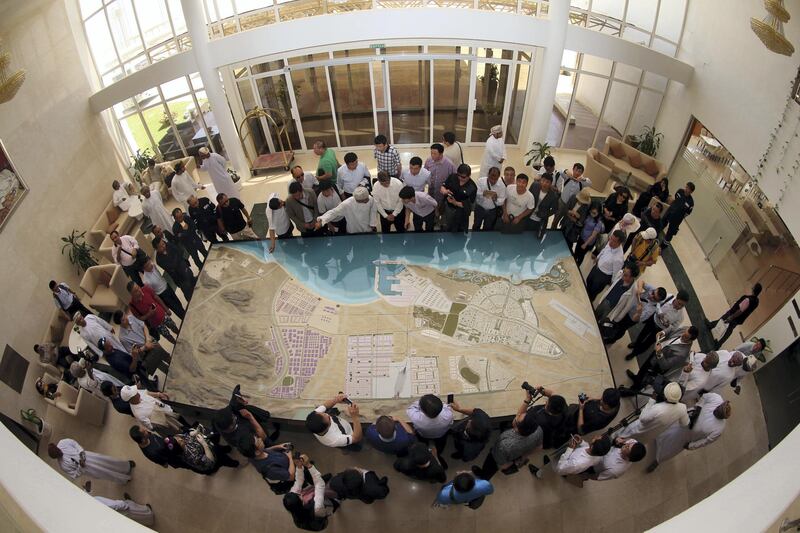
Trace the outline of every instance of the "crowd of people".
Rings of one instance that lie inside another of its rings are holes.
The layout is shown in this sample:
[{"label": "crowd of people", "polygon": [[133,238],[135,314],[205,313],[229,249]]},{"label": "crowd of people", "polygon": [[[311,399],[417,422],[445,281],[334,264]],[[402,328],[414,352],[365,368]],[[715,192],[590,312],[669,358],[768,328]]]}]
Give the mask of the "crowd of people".
[{"label": "crowd of people", "polygon": [[[541,170],[529,177],[504,164],[506,157],[500,126],[492,128],[476,180],[453,133],[444,133],[443,142],[433,144],[425,161],[415,155],[404,169],[397,151],[382,134],[375,137],[376,179],[352,151],[345,154],[343,165],[321,140],[313,145],[319,160],[315,174],[293,166],[286,197],[273,192],[267,200],[269,251],[274,251],[277,240],[301,236],[414,231],[494,231],[532,234],[541,239],[547,229],[560,231],[579,267],[590,257],[586,286],[604,343],[613,344],[636,326],[627,360],[639,359],[639,372],[627,371],[629,384],[604,390],[597,398],[581,395],[572,403],[552,389],[524,384],[517,413],[497,426],[483,409],[427,393],[407,407],[405,419],[383,415],[367,424],[357,405],[341,392],[308,413],[304,426],[324,446],[358,452],[366,444],[393,459],[393,470],[414,479],[442,485],[431,496],[435,507],[466,505],[476,510],[493,492],[495,474],[513,475],[526,466],[535,480],[552,472],[575,484],[619,478],[635,463],[649,457],[648,473],[681,452],[706,446],[721,436],[732,409],[727,394],[740,392],[741,378],[754,371],[766,343],[762,338],[728,351],[720,347],[758,306],[759,284],[717,320],[687,326],[685,306],[692,299],[687,287],[674,294],[645,280],[644,272],[655,264],[693,208],[694,185],[690,182],[671,196],[667,177],[634,198],[627,186],[616,186],[607,198],[594,199],[591,180],[579,162],[559,171],[552,156],[545,157]],[[369,503],[389,497],[389,477],[355,466],[334,475],[320,473],[310,456],[279,440],[280,430],[268,411],[251,405],[237,386],[227,406],[215,411],[210,420],[187,420],[171,406],[155,372],[168,366],[171,357],[159,340],[174,343],[186,311],[176,292],[189,302],[197,279],[189,259],[199,271],[207,254],[206,243],[253,238],[252,219],[217,154],[204,152],[200,158],[219,192],[215,201],[195,195],[202,189],[179,164],[166,174],[178,207],[168,211],[158,190],[141,187],[143,211],[151,223],[153,257],[149,257],[135,238],[111,231],[112,259],[129,276],[127,307],[114,313],[110,323],[84,304],[66,283],[49,283],[55,305],[73,323],[88,348],[75,354],[67,348],[43,343],[34,347],[41,361],[63,369],[63,379],[109,400],[115,410],[136,420],[128,433],[147,459],[165,468],[184,468],[205,475],[240,466],[237,454],[249,462],[283,503],[298,528],[320,531],[347,498]],[[124,484],[131,479],[136,463],[86,451],[72,438],[49,444],[48,452],[68,477],[86,476]],[[96,499],[145,525],[154,522],[151,506],[136,503],[126,494],[124,500]],[[725,327],[712,352],[692,351],[701,327],[718,332],[720,323]],[[448,459],[468,464],[449,479],[445,450],[450,440],[455,450]],[[635,398],[635,410],[619,419],[622,396]],[[123,205],[127,194],[115,181],[114,204]],[[532,453],[547,449],[543,466],[531,463]],[[52,398],[56,389],[39,380],[39,393]],[[648,398],[640,408],[638,397]]]}]

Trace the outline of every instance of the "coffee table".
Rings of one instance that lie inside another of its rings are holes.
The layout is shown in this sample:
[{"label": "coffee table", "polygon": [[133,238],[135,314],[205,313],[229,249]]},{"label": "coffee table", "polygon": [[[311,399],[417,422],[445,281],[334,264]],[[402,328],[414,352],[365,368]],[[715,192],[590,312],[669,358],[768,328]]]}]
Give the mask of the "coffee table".
[{"label": "coffee table", "polygon": [[70,352],[76,355],[82,351],[87,349],[88,345],[86,341],[81,337],[79,331],[76,331],[74,327],[70,331],[69,341],[68,339],[68,345]]}]

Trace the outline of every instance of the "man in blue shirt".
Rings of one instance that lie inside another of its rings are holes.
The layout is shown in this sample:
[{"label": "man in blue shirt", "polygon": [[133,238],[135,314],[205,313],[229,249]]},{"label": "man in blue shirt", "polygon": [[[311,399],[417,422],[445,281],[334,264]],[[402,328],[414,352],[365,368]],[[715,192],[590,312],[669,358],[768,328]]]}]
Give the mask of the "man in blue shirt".
[{"label": "man in blue shirt", "polygon": [[383,415],[379,417],[374,424],[369,427],[366,432],[366,439],[374,449],[384,453],[400,456],[406,456],[409,446],[415,442],[414,432],[408,423],[399,420],[393,417]]},{"label": "man in blue shirt", "polygon": [[436,498],[435,503],[436,506],[445,506],[455,504],[465,504],[473,509],[477,509],[483,502],[486,496],[492,494],[494,490],[493,486],[488,480],[480,479],[470,472],[461,472],[456,475],[453,481],[443,486]]}]

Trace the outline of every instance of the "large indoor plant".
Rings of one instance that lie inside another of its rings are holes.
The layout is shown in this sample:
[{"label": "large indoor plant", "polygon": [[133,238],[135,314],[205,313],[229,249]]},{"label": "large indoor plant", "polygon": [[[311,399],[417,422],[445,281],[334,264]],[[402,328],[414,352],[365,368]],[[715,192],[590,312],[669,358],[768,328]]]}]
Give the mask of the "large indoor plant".
[{"label": "large indoor plant", "polygon": [[60,238],[65,243],[62,247],[62,256],[68,249],[68,257],[71,263],[76,266],[78,275],[90,267],[98,264],[97,259],[93,256],[94,248],[84,241],[86,231],[79,233],[74,229],[69,236]]},{"label": "large indoor plant", "polygon": [[631,137],[631,141],[629,144],[641,152],[645,153],[651,157],[655,158],[659,149],[661,140],[663,139],[663,133],[657,132],[654,126],[645,126],[640,135]]},{"label": "large indoor plant", "polygon": [[526,166],[532,166],[538,171],[544,159],[551,154],[552,147],[546,142],[543,143],[539,142],[534,142],[531,149],[525,155],[530,157],[526,162]]}]

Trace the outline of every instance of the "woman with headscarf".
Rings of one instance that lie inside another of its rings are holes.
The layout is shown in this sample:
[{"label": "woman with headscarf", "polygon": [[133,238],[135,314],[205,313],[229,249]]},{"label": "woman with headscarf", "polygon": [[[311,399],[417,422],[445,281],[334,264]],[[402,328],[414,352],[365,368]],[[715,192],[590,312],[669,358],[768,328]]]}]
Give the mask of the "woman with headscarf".
[{"label": "woman with headscarf", "polygon": [[478,178],[488,176],[489,169],[493,167],[500,169],[502,168],[502,163],[507,159],[501,124],[491,127],[490,134],[487,140]]}]

